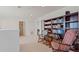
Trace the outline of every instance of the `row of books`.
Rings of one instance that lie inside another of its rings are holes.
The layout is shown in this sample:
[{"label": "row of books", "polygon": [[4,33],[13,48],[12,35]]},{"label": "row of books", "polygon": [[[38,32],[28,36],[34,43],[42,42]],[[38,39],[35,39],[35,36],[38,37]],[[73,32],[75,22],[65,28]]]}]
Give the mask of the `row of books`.
[{"label": "row of books", "polygon": [[[52,23],[64,23],[64,18],[62,18],[60,19],[52,20]],[[69,21],[77,21],[78,17],[79,16],[71,16]],[[51,21],[47,22],[44,23],[46,24],[51,24]]]},{"label": "row of books", "polygon": [[[55,25],[52,26],[54,28],[61,28],[61,25],[59,24]],[[51,26],[45,26],[47,28],[51,28]]]},{"label": "row of books", "polygon": [[79,28],[79,22],[73,22],[69,23],[66,23],[66,27],[71,28]]},{"label": "row of books", "polygon": [[45,28],[51,28],[51,26],[45,26]]},{"label": "row of books", "polygon": [[52,19],[52,23],[63,23],[64,22],[64,18],[59,19],[53,20]]},{"label": "row of books", "polygon": [[50,22],[46,22],[43,24],[51,24],[51,20]]},{"label": "row of books", "polygon": [[76,16],[72,16],[70,17],[70,21],[77,21],[78,20],[78,16],[74,15]]},{"label": "row of books", "polygon": [[74,22],[76,23],[70,23],[70,28],[78,28],[79,27],[78,22]]},{"label": "row of books", "polygon": [[51,26],[54,28],[61,28],[61,25],[59,24]]}]

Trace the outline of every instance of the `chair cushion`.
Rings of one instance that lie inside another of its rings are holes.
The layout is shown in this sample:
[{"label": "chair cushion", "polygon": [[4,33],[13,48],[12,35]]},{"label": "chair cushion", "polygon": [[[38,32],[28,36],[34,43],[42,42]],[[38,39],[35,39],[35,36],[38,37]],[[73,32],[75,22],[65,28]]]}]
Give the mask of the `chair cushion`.
[{"label": "chair cushion", "polygon": [[72,45],[74,41],[76,38],[76,32],[72,30],[68,30],[65,34],[64,38],[62,42],[64,44]]}]

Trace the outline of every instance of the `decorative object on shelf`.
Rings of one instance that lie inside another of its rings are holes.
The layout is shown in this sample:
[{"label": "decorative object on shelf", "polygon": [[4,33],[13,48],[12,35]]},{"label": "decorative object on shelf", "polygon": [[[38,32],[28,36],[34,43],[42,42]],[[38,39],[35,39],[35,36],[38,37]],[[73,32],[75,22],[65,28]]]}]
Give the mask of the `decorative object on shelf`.
[{"label": "decorative object on shelf", "polygon": [[65,14],[68,15],[70,14],[70,11],[66,11]]}]

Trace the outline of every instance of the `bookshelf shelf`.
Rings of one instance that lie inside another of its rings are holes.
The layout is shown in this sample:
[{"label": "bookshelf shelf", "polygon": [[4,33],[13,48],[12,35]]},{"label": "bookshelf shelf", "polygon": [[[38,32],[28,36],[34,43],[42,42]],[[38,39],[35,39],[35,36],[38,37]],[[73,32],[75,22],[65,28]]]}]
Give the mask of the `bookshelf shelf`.
[{"label": "bookshelf shelf", "polygon": [[50,26],[52,24],[44,24],[44,26]]},{"label": "bookshelf shelf", "polygon": [[52,20],[50,19],[46,20],[44,20],[44,22],[48,22]]},{"label": "bookshelf shelf", "polygon": [[53,23],[52,25],[62,24],[64,23]]},{"label": "bookshelf shelf", "polygon": [[72,23],[77,22],[79,21],[66,21],[66,23]]}]

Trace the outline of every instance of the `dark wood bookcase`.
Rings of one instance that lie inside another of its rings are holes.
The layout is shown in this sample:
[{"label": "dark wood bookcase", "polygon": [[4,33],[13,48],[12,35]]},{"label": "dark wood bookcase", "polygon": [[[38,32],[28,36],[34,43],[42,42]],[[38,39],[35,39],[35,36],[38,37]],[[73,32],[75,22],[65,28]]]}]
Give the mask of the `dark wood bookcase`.
[{"label": "dark wood bookcase", "polygon": [[47,30],[49,35],[52,35],[54,37],[52,38],[59,39],[63,39],[65,32],[70,29],[79,30],[79,13],[77,12],[73,12],[75,13],[69,13],[65,15],[53,18],[45,20],[44,21],[44,30]]}]

